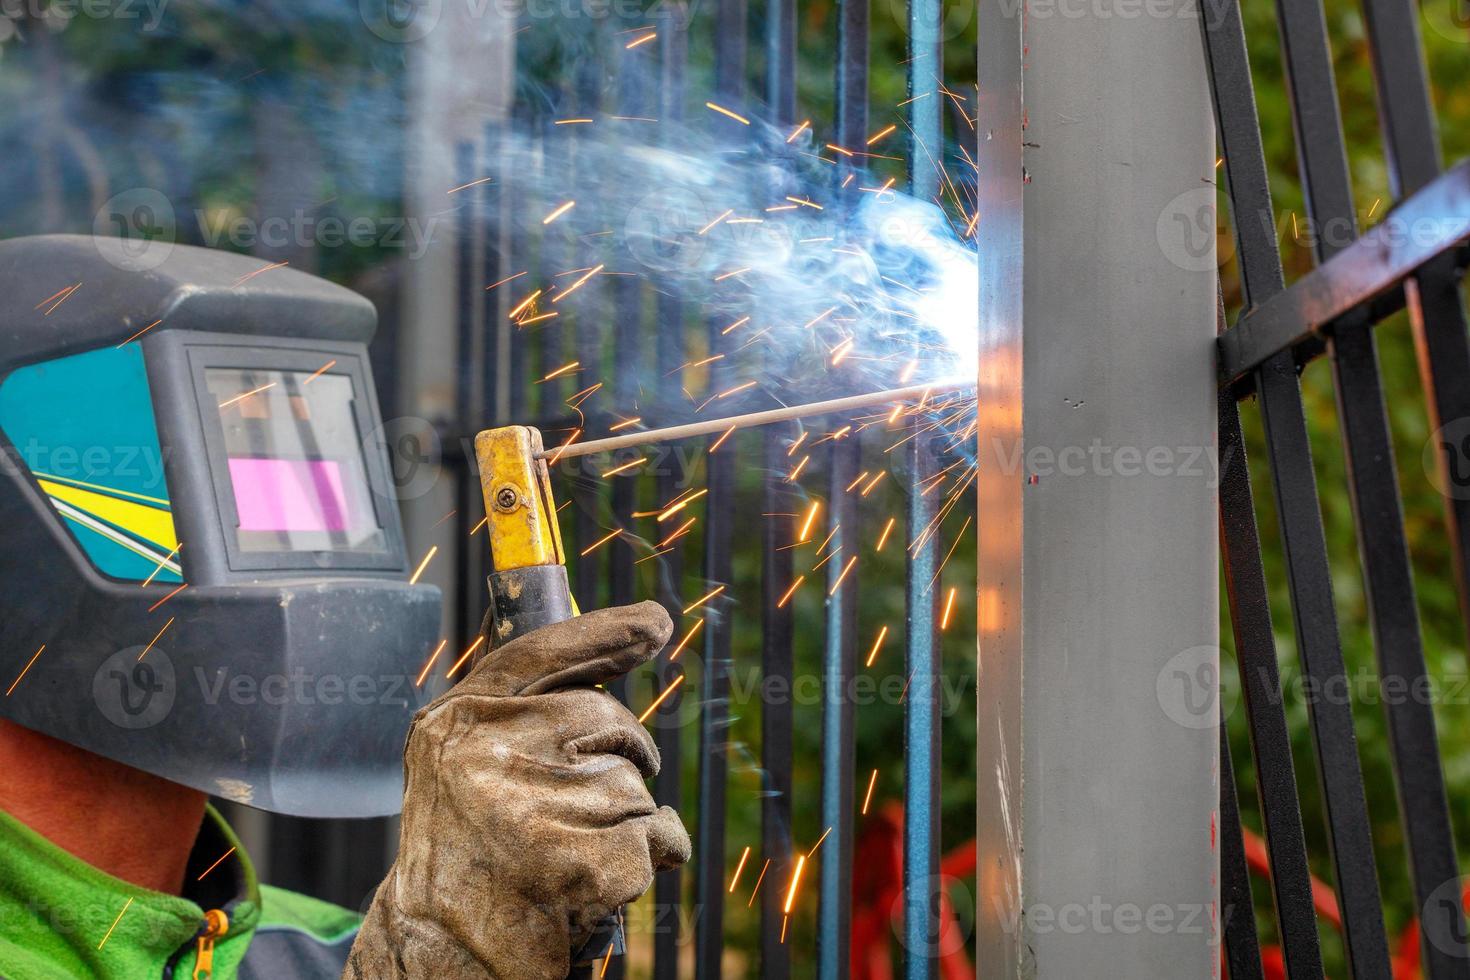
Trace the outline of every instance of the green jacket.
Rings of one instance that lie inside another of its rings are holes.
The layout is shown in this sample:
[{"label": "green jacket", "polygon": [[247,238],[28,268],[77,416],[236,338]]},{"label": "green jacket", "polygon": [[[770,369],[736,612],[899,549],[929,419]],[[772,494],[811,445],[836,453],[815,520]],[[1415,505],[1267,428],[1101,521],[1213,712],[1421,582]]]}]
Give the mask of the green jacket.
[{"label": "green jacket", "polygon": [[[117,879],[77,859],[4,812],[0,812],[0,976],[8,980],[134,980],[194,977],[201,958],[212,961],[212,973],[197,973],[220,980],[337,980],[361,920],[355,913],[318,900],[258,884],[252,865],[225,821],[211,807],[189,863],[184,897],[154,892]],[[218,936],[207,936],[210,921],[225,928]]]}]

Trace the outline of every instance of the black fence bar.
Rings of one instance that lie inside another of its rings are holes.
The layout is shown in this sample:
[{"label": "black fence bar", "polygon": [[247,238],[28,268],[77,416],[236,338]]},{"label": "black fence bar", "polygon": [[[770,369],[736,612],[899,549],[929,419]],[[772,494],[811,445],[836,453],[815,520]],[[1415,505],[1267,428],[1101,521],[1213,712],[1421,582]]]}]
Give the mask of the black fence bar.
[{"label": "black fence bar", "polygon": [[[1440,170],[1440,153],[1421,52],[1417,5],[1400,0],[1364,0],[1363,5],[1378,92],[1380,120],[1392,191],[1399,200],[1419,194],[1437,180]],[[1411,322],[1422,352],[1421,371],[1429,399],[1431,425],[1436,429],[1470,418],[1470,340],[1461,293],[1456,257],[1446,254],[1422,269],[1408,292]],[[1448,493],[1445,502],[1464,627],[1470,637],[1470,495]],[[1443,473],[1454,473],[1457,449],[1446,440],[1439,440]]]},{"label": "black fence bar", "polygon": [[[1323,970],[1302,819],[1297,794],[1297,783],[1279,675],[1271,613],[1238,408],[1233,392],[1222,391],[1218,399],[1220,536],[1238,671],[1254,757],[1258,798],[1272,872],[1274,907],[1288,972],[1292,976],[1321,977]],[[1243,892],[1245,904],[1232,907],[1222,880],[1222,907],[1231,917],[1227,925],[1227,940],[1232,939],[1231,927],[1246,928],[1237,919],[1248,920],[1253,949],[1255,930],[1248,888]],[[1227,811],[1237,811],[1233,774],[1223,754],[1221,762],[1222,823]],[[1234,814],[1237,829],[1222,825],[1222,877],[1227,873],[1225,848],[1239,848],[1238,813]],[[1232,950],[1232,978],[1235,974],[1235,955]]]},{"label": "black fence bar", "polygon": [[[719,978],[722,972],[725,887],[724,882],[729,723],[729,681],[733,600],[725,594],[704,609],[704,676],[701,699],[701,734],[695,900],[696,914],[696,975],[702,980]],[[720,451],[708,454],[704,539],[706,588],[729,585],[732,579],[731,547],[735,504],[735,443],[729,440]],[[722,0],[715,12],[715,91],[720,104],[738,113],[745,107],[747,61],[746,0]],[[723,322],[712,318],[707,321],[709,355],[723,353],[727,345]],[[734,121],[718,115],[710,124],[733,142],[745,136]],[[719,392],[727,375],[727,360],[712,363],[710,373],[711,392]],[[713,448],[720,436],[709,438],[706,447]]]},{"label": "black fence bar", "polygon": [[[1251,894],[1249,873],[1243,848],[1243,838],[1231,753],[1223,718],[1220,727],[1220,896],[1225,956],[1230,980],[1263,980],[1263,968]],[[1320,965],[1316,972],[1297,972],[1297,963],[1288,966],[1288,976],[1321,977]]]},{"label": "black fence bar", "polygon": [[[686,694],[682,685],[684,666],[671,658],[672,646],[656,660],[656,675],[660,692],[679,682],[680,686],[659,708],[654,735],[663,762],[654,789],[656,802],[682,811],[683,726],[679,723]],[[687,51],[687,10],[682,3],[672,3],[659,26],[659,116],[674,127],[682,121]],[[675,868],[657,874],[654,889],[654,947],[653,980],[675,980],[679,974],[684,870]],[[655,315],[657,371],[660,378],[670,377],[685,360],[685,310],[677,289],[665,288],[657,292]],[[681,623],[685,553],[683,540],[674,540],[663,557],[657,596],[675,624]],[[687,476],[678,453],[669,453],[654,479],[655,500],[662,504],[682,493]],[[668,424],[680,405],[672,385],[662,385],[654,397],[655,424]],[[669,643],[676,644],[683,624]]]},{"label": "black fence bar", "polygon": [[[1440,259],[1455,260],[1455,254],[1470,238],[1470,161],[1462,162],[1395,206],[1390,223],[1370,230],[1287,289],[1259,299],[1219,340],[1218,374],[1225,385],[1242,380],[1276,354],[1312,340],[1325,328],[1358,306],[1371,303],[1375,319],[1388,315],[1404,304],[1403,278]],[[1435,237],[1405,233],[1415,228],[1436,228]],[[1441,371],[1447,381],[1453,374]]]},{"label": "black fence bar", "polygon": [[[761,754],[764,783],[761,805],[762,872],[773,886],[765,888],[760,899],[760,974],[767,980],[786,980],[790,975],[790,947],[785,941],[783,925],[784,890],[779,886],[792,872],[793,706],[790,696],[763,697],[761,709]],[[788,429],[772,426],[762,432],[764,522],[762,540],[762,677],[790,681],[794,671],[794,618],[791,603],[782,601],[794,581],[793,520],[776,516],[788,513],[802,503],[786,479]],[[766,15],[766,99],[774,125],[793,125],[796,121],[796,0],[768,0]]]},{"label": "black fence bar", "polygon": [[[1334,325],[1331,350],[1342,436],[1351,477],[1352,500],[1381,681],[1384,690],[1419,691],[1429,687],[1392,447],[1369,311],[1359,309]],[[1445,882],[1457,882],[1459,874],[1432,706],[1425,698],[1385,698],[1398,795],[1423,937],[1437,937],[1422,943],[1428,976],[1470,978],[1470,963],[1464,941],[1464,917],[1458,903],[1433,901]],[[1278,0],[1278,20],[1286,53],[1301,176],[1317,261],[1327,261],[1356,234],[1356,220],[1325,24],[1319,0]]]},{"label": "black fence bar", "polygon": [[[852,434],[832,442],[829,460],[828,539],[826,561],[827,614],[823,677],[821,796],[822,833],[817,936],[817,977],[823,980],[846,978],[850,970],[855,754],[854,706],[849,693],[856,666],[857,583],[850,564],[859,554],[858,497],[849,489],[858,477],[861,455],[860,437]],[[831,426],[838,429],[846,422],[833,419]]]},{"label": "black fence bar", "polygon": [[[1267,360],[1256,376],[1287,567],[1297,643],[1305,673],[1320,691],[1346,681],[1317,490],[1294,356],[1286,351]],[[1271,202],[1240,12],[1234,3],[1211,0],[1203,24],[1226,180],[1247,307],[1266,300],[1283,289],[1283,274],[1273,230]],[[1376,976],[1389,974],[1389,957],[1365,797],[1350,704],[1313,700],[1309,709],[1349,962],[1355,975]]]},{"label": "black fence bar", "polygon": [[[904,702],[905,722],[902,945],[904,980],[932,980],[936,975],[943,882],[940,875],[940,717],[936,691],[940,677],[938,616],[940,595],[939,534],[926,532],[938,516],[937,489],[925,494],[926,483],[939,469],[931,438],[913,438],[907,451],[907,531],[905,649],[908,692]],[[940,195],[939,167],[944,148],[943,103],[941,95],[943,3],[939,0],[908,0],[909,62],[908,66],[909,190],[921,202]]]}]

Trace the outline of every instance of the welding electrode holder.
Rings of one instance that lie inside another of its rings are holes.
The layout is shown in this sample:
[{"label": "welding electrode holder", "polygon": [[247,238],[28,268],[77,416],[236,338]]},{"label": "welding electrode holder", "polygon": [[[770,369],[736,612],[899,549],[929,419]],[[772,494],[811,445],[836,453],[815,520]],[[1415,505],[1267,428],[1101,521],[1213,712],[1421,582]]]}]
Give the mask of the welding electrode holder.
[{"label": "welding electrode holder", "polygon": [[[509,426],[480,432],[474,441],[485,504],[492,570],[486,578],[490,603],[481,629],[485,639],[475,660],[492,655],[494,650],[513,639],[539,628],[580,615],[571,593],[547,465],[538,455],[544,450],[539,430],[524,426]],[[621,911],[601,919],[586,943],[572,954],[571,979],[598,976],[607,957],[625,953]]]}]

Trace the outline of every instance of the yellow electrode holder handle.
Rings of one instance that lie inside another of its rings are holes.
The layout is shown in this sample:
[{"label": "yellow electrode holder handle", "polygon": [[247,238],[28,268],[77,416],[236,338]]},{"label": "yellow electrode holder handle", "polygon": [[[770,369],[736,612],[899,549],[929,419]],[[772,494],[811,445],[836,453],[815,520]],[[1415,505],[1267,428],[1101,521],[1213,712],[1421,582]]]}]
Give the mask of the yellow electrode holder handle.
[{"label": "yellow electrode holder handle", "polygon": [[491,602],[486,624],[486,652],[538,627],[579,615],[568,585],[564,554],[546,462],[536,457],[544,450],[539,430],[525,426],[508,426],[479,432],[474,442],[485,504],[492,571],[487,579]]},{"label": "yellow electrode holder handle", "polygon": [[[544,449],[539,430],[524,426],[509,426],[482,431],[476,435],[475,448],[485,505],[492,571],[487,577],[490,605],[484,624],[485,641],[476,657],[483,657],[510,640],[534,629],[580,615],[568,585],[563,546],[546,462],[538,457]],[[592,977],[608,956],[625,952],[620,911],[599,922],[588,942],[572,954],[572,978]]]}]

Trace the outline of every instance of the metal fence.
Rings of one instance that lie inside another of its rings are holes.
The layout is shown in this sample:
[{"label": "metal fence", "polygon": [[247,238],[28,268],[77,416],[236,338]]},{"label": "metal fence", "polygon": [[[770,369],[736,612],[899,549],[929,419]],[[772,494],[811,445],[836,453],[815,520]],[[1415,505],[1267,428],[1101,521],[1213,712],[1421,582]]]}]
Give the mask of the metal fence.
[{"label": "metal fence", "polygon": [[[1331,363],[1380,683],[1384,690],[1424,691],[1428,677],[1385,400],[1405,397],[1382,386],[1373,327],[1404,307],[1412,324],[1444,481],[1446,526],[1452,542],[1462,614],[1470,614],[1465,574],[1470,542],[1461,429],[1470,421],[1470,349],[1460,291],[1470,227],[1470,163],[1442,172],[1414,5],[1402,0],[1365,0],[1362,6],[1376,81],[1384,149],[1396,203],[1377,225],[1359,235],[1323,10],[1319,0],[1280,0],[1276,6],[1302,185],[1317,267],[1285,288],[1244,32],[1234,0],[1205,3],[1205,37],[1245,310],[1219,337],[1221,532],[1237,661],[1253,752],[1278,934],[1289,976],[1322,976],[1323,963],[1304,828],[1279,675],[1260,535],[1245,458],[1239,402],[1254,397],[1261,413],[1302,672],[1316,691],[1348,689],[1317,486],[1298,376],[1307,362],[1326,354]],[[1422,933],[1425,975],[1470,977],[1457,859],[1430,698],[1414,695],[1385,700],[1402,831]],[[1350,700],[1318,696],[1307,701],[1347,963],[1354,976],[1388,977],[1395,957],[1387,936]],[[1244,910],[1253,907],[1228,743],[1222,727],[1222,906]],[[1236,979],[1263,976],[1255,917],[1236,913],[1225,926],[1229,974]]]},{"label": "metal fence", "polygon": [[[904,548],[906,618],[891,643],[904,651],[903,901],[894,913],[906,978],[937,976],[936,935],[941,926],[939,633],[943,536],[933,532],[946,496],[936,492],[953,438],[901,438],[902,452],[889,453],[859,426],[846,438],[828,439],[796,478],[790,451],[799,429],[770,425],[751,437],[714,437],[693,448],[704,467],[697,537],[660,542],[669,528],[651,517],[694,486],[687,454],[661,455],[656,474],[597,477],[582,467],[553,466],[576,599],[583,609],[638,600],[641,567],[631,540],[656,541],[656,596],[677,624],[673,641],[654,666],[654,692],[668,692],[650,719],[664,763],[654,796],[684,814],[696,849],[690,868],[660,873],[652,895],[652,975],[660,980],[681,975],[681,948],[693,944],[693,975],[717,978],[726,960],[726,910],[740,866],[759,903],[759,944],[749,972],[777,980],[792,974],[792,901],[798,869],[814,842],[793,840],[793,800],[817,798],[820,855],[805,870],[801,898],[816,894],[816,976],[849,976],[852,952],[855,821],[860,811],[855,704],[849,692],[870,638],[858,638],[860,576],[846,560],[822,561],[797,573],[792,534],[809,493],[822,499],[824,554],[857,554],[875,509],[853,488],[890,465],[903,482],[894,551]],[[469,186],[491,172],[498,180],[470,188],[461,204],[458,269],[460,349],[457,426],[444,444],[463,447],[479,427],[513,423],[541,426],[550,445],[576,429],[605,433],[617,419],[587,408],[558,370],[570,361],[606,368],[610,389],[626,395],[645,378],[668,379],[690,360],[691,337],[703,332],[702,356],[734,352],[727,321],[710,318],[647,272],[582,289],[574,332],[521,330],[510,290],[480,292],[529,266],[543,277],[594,262],[580,245],[526,231],[510,216],[530,190],[505,163],[505,146],[570,116],[649,117],[676,123],[705,99],[687,85],[692,31],[708,31],[713,47],[713,101],[781,127],[796,127],[796,0],[770,0],[764,11],[765,38],[747,37],[751,17],[744,0],[722,0],[709,16],[691,20],[694,8],[669,3],[657,23],[608,23],[585,36],[584,60],[565,87],[519,101],[508,123],[492,125],[481,144],[461,147],[458,183]],[[757,792],[730,798],[732,640],[739,631],[759,644],[761,674],[792,688],[797,627],[822,632],[819,786],[794,786],[795,714],[790,696],[761,699]],[[941,177],[932,157],[945,142],[944,106],[963,102],[941,83],[940,0],[914,0],[909,9],[908,97],[901,128],[911,132],[909,190],[919,199],[938,199]],[[844,1],[837,9],[834,143],[859,147],[869,143],[869,4]],[[457,520],[465,548],[454,622],[473,630],[484,606],[485,548],[472,545],[482,509],[472,454],[450,451],[460,487]],[[639,413],[644,427],[687,422],[690,407],[671,379],[649,394]],[[728,809],[758,799],[761,834],[737,865],[726,829]],[[735,601],[737,561],[759,570],[758,615],[743,613]],[[792,592],[804,583],[824,594],[820,619],[800,622]],[[702,647],[700,675],[684,687],[684,662],[668,654]],[[755,43],[764,43],[764,90],[748,85]],[[681,777],[688,754],[697,753],[697,793],[689,800]],[[712,130],[740,140],[741,126],[702,109]],[[631,51],[625,28],[656,30],[657,40]],[[709,392],[728,385],[727,361],[710,366]],[[957,480],[955,518],[974,507]],[[853,425],[847,417],[815,421],[827,433]],[[729,589],[691,614],[691,601],[724,586]],[[641,708],[651,700],[624,685],[618,692]],[[839,156],[833,179],[839,183],[856,169]],[[731,397],[732,410],[770,405]],[[626,964],[614,959],[605,975],[620,976]],[[694,704],[698,728],[683,726]]]}]

